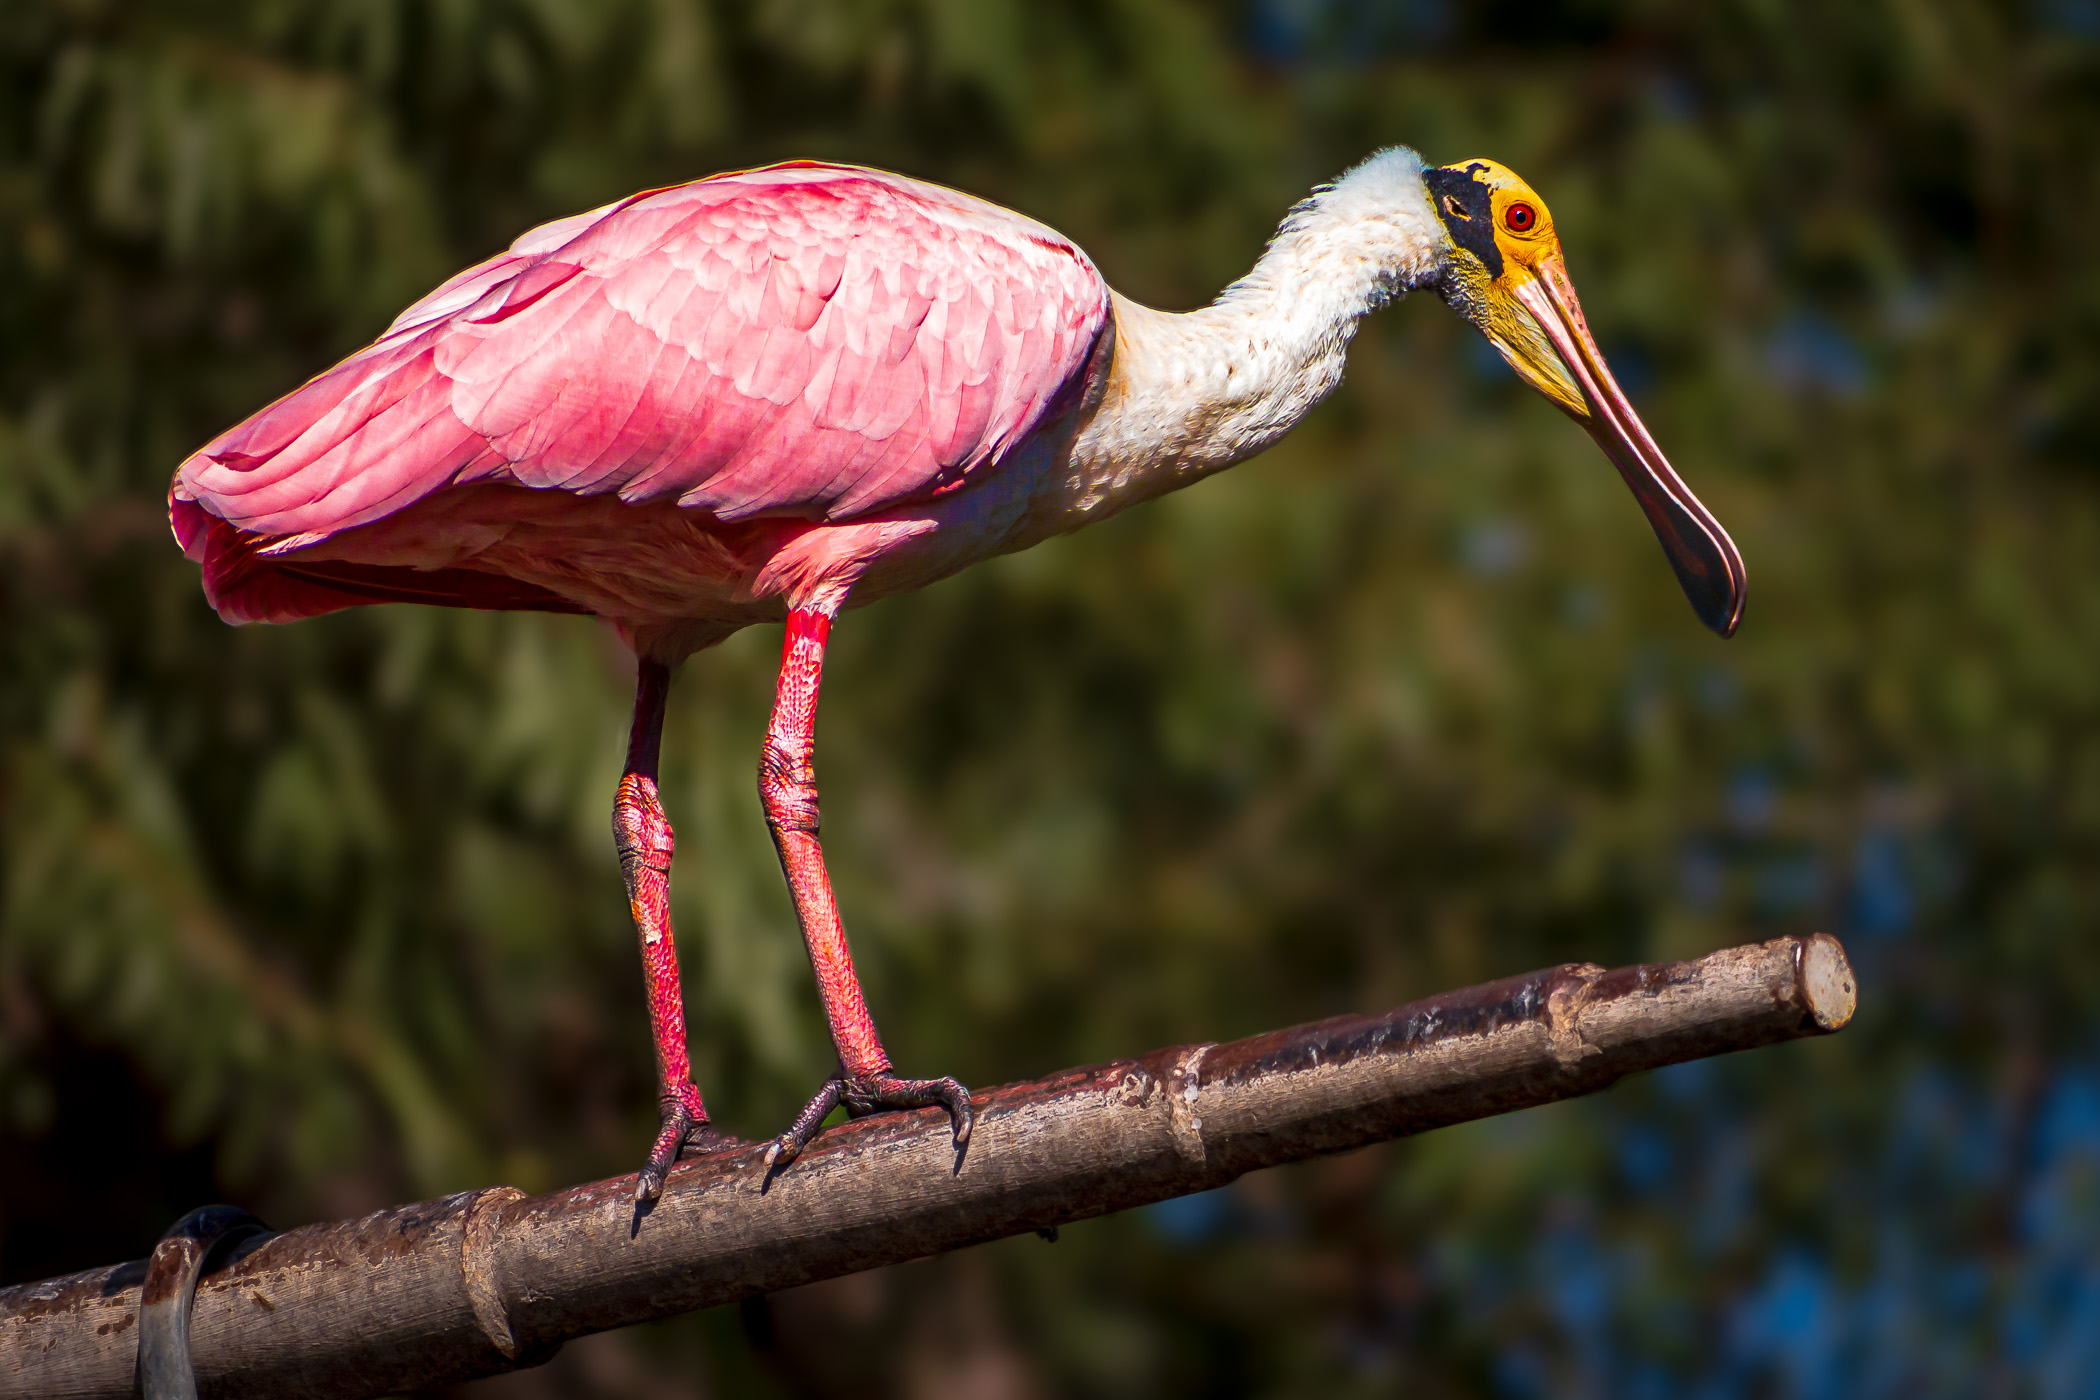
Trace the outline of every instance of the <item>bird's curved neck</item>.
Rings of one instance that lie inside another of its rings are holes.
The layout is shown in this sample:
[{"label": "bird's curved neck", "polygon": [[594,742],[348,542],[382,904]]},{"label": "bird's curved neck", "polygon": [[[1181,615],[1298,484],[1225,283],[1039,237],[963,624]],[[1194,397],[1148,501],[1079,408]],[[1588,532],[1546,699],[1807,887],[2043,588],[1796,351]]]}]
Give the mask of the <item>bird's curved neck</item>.
[{"label": "bird's curved neck", "polygon": [[1427,200],[1366,206],[1344,183],[1305,202],[1288,218],[1254,269],[1207,307],[1184,313],[1159,312],[1116,295],[1113,357],[1099,407],[1074,442],[1074,463],[1089,483],[1084,507],[1093,515],[1162,493],[1252,455],[1279,439],[1341,380],[1348,345],[1361,316],[1395,296],[1432,282],[1438,273],[1442,233]]}]

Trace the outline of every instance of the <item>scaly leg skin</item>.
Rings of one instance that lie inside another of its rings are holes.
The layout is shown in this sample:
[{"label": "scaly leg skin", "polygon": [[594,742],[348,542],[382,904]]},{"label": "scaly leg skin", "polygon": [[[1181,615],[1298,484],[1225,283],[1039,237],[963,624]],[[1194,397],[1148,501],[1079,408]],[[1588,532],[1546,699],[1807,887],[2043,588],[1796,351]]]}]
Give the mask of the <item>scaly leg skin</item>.
[{"label": "scaly leg skin", "polygon": [[641,660],[628,757],[613,812],[613,830],[640,945],[658,1073],[661,1128],[637,1181],[636,1203],[653,1202],[684,1145],[732,1141],[710,1129],[701,1096],[691,1080],[680,979],[668,902],[668,877],[674,850],[674,834],[658,798],[656,777],[669,674],[664,664]]},{"label": "scaly leg skin", "polygon": [[818,799],[813,763],[815,712],[831,615],[801,608],[789,614],[775,704],[760,767],[760,794],[816,977],[840,1067],[768,1150],[767,1165],[785,1164],[799,1155],[832,1109],[843,1102],[853,1115],[938,1104],[948,1108],[957,1149],[967,1143],[973,1123],[969,1092],[954,1078],[911,1080],[895,1076],[875,1029],[856,976],[818,840]]}]

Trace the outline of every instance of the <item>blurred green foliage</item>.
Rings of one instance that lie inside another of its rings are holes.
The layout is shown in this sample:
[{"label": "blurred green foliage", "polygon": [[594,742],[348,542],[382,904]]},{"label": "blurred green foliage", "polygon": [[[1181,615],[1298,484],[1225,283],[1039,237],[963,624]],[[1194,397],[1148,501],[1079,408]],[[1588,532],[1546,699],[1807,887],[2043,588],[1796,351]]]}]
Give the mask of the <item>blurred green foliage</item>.
[{"label": "blurred green foliage", "polygon": [[[1214,1040],[1565,960],[1664,958],[1811,927],[1846,934],[1865,974],[1863,1015],[1846,1036],[1629,1084],[1612,1095],[1249,1181],[1223,1194],[588,1346],[516,1394],[1302,1394],[2089,1394],[2100,1324],[2100,957],[2090,936],[2100,898],[2100,276],[2089,250],[2100,203],[2100,9],[2087,0],[1500,4],[985,0],[13,0],[0,19],[0,1254],[10,1281],[135,1255],[208,1188],[289,1223],[502,1180],[532,1190],[634,1168],[654,1122],[645,1016],[608,828],[632,665],[591,621],[375,607],[282,629],[221,626],[165,532],[164,486],[185,451],[374,335],[401,305],[534,222],[713,170],[802,155],[875,164],[973,189],[1068,231],[1123,291],[1159,305],[1195,305],[1248,266],[1288,202],[1382,144],[1507,161],[1551,200],[1590,319],[1662,444],[1742,546],[1753,585],[1742,635],[1723,645],[1698,627],[1608,464],[1430,298],[1369,322],[1337,398],[1260,462],[1089,531],[846,618],[834,644],[822,733],[828,848],[872,1002],[901,1069],[989,1082],[1184,1040]],[[769,1134],[830,1067],[827,1041],[752,788],[777,639],[750,632],[685,667],[673,696],[663,790],[681,839],[674,891],[699,1081],[721,1122]]]}]

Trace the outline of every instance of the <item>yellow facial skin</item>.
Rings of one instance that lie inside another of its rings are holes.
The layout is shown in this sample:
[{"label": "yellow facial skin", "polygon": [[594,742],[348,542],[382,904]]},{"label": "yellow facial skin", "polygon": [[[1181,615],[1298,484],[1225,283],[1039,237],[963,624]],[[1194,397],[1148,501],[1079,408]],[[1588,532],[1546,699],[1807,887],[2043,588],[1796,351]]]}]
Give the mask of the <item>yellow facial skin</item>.
[{"label": "yellow facial skin", "polygon": [[[1459,247],[1450,268],[1444,299],[1479,328],[1523,380],[1576,419],[1586,421],[1592,413],[1573,377],[1517,295],[1520,284],[1539,278],[1544,264],[1560,262],[1561,250],[1548,207],[1522,179],[1495,161],[1480,159],[1457,162],[1434,173],[1450,177],[1432,197]],[[1510,213],[1518,205],[1533,212],[1528,228],[1512,229]],[[1501,263],[1498,276],[1478,246],[1483,239],[1491,240]]]}]

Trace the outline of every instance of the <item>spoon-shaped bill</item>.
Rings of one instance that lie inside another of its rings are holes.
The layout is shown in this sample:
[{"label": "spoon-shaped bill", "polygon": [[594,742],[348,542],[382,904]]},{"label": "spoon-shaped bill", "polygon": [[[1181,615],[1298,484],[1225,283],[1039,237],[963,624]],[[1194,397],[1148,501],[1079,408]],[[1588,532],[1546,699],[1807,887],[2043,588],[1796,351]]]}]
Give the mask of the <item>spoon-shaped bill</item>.
[{"label": "spoon-shaped bill", "polygon": [[1558,256],[1540,259],[1534,279],[1520,284],[1515,293],[1550,341],[1581,389],[1591,411],[1583,424],[1616,467],[1648,518],[1695,612],[1709,628],[1724,637],[1732,635],[1741,621],[1746,595],[1746,574],[1739,552],[1724,530],[1675,473],[1615,381],[1590,334],[1571,283]]}]

